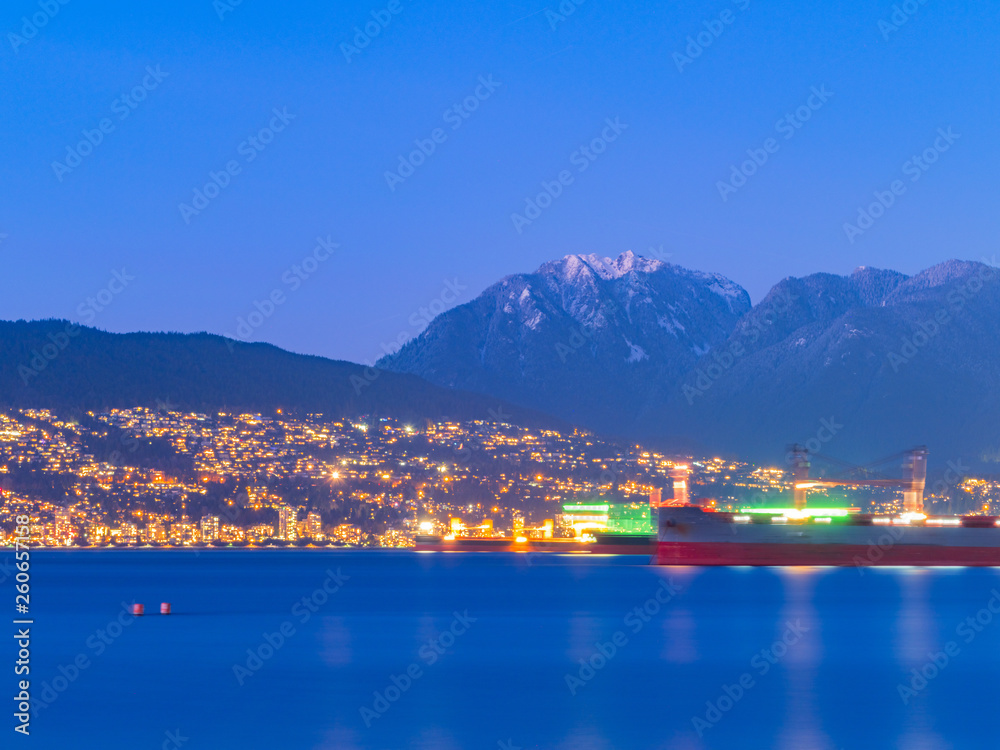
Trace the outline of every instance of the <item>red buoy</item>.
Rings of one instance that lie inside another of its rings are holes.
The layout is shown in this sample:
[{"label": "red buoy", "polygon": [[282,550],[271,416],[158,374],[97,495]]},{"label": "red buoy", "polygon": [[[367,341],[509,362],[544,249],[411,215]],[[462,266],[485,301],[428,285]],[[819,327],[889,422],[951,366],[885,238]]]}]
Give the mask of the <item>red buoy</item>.
[{"label": "red buoy", "polygon": [[144,604],[132,604],[132,614],[135,616],[140,616],[144,615]]},{"label": "red buoy", "polygon": [[160,611],[161,615],[169,615],[171,612],[171,603],[162,602],[160,606]]}]

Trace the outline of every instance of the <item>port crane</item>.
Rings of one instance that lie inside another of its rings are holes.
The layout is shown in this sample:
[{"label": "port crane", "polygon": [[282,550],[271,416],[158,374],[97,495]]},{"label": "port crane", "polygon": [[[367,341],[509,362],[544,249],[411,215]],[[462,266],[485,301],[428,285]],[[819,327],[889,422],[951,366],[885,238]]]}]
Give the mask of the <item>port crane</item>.
[{"label": "port crane", "polygon": [[926,446],[920,446],[886,458],[860,468],[867,469],[903,457],[903,475],[901,479],[872,478],[842,479],[809,478],[810,467],[809,452],[804,446],[795,444],[789,448],[789,457],[792,467],[794,508],[801,511],[806,505],[807,494],[810,489],[842,486],[851,487],[893,487],[902,490],[904,498],[904,511],[911,513],[924,513],[923,500],[926,478],[928,452]]}]

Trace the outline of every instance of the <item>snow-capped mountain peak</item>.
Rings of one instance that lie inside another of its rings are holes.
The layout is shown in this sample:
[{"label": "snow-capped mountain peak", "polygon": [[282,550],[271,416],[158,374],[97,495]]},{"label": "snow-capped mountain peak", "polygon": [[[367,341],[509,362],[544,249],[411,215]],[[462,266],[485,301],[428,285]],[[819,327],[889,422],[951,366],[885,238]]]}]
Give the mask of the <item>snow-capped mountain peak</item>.
[{"label": "snow-capped mountain peak", "polygon": [[[606,406],[609,426],[625,417],[615,405],[623,400],[637,410],[651,391],[693,366],[702,351],[726,341],[740,317],[750,310],[749,296],[742,288],[721,275],[690,270],[627,251],[614,259],[594,254],[570,255],[541,265],[535,273],[509,276],[483,292],[477,299],[439,315],[422,335],[379,363],[384,368],[417,374],[434,382],[475,391],[510,393],[514,401],[536,403],[551,413],[566,416],[581,408],[580,393],[599,407]],[[567,379],[577,384],[575,390],[564,387]],[[609,392],[621,395],[608,399]]]},{"label": "snow-capped mountain peak", "polygon": [[614,259],[592,253],[568,255],[560,260],[545,263],[537,270],[538,274],[551,274],[568,281],[578,278],[582,274],[592,274],[605,281],[620,278],[632,272],[649,273],[670,265],[658,260],[650,259],[637,255],[629,249]]}]

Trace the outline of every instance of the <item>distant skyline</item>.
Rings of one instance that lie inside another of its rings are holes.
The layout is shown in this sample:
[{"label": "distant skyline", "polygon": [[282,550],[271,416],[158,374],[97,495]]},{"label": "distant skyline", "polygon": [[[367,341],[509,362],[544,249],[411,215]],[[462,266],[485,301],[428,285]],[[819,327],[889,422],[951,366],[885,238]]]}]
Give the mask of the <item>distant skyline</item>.
[{"label": "distant skyline", "polygon": [[258,0],[188,0],[147,8],[114,0],[94,7],[68,0],[12,0],[0,14],[0,71],[5,79],[0,146],[0,319],[63,317],[111,331],[207,331],[354,362],[374,361],[403,334],[415,335],[433,311],[469,301],[499,279],[571,253],[617,256],[625,250],[729,277],[759,301],[780,278],[874,266],[912,274],[950,258],[977,260],[997,254],[1000,235],[996,77],[1000,61],[1000,20],[992,7],[912,0],[852,8],[731,0],[664,6],[651,2],[510,3],[481,6],[374,0],[279,5]]}]

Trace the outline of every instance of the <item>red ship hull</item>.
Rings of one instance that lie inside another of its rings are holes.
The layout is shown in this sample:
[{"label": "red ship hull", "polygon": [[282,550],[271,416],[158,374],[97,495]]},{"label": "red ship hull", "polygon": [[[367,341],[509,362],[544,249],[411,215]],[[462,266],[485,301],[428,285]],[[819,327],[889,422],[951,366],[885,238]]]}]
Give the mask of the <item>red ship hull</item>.
[{"label": "red ship hull", "polygon": [[826,544],[765,544],[730,542],[693,542],[689,543],[661,542],[657,544],[656,563],[663,565],[727,566],[930,566],[1000,566],[1000,547],[971,547],[920,545],[898,545],[875,551],[868,545]]},{"label": "red ship hull", "polygon": [[658,538],[654,562],[664,565],[727,566],[1000,566],[1000,519],[983,516],[957,517],[929,519],[923,517],[911,524],[909,519],[865,516],[790,519],[782,517],[706,512],[694,506],[660,508]]}]

